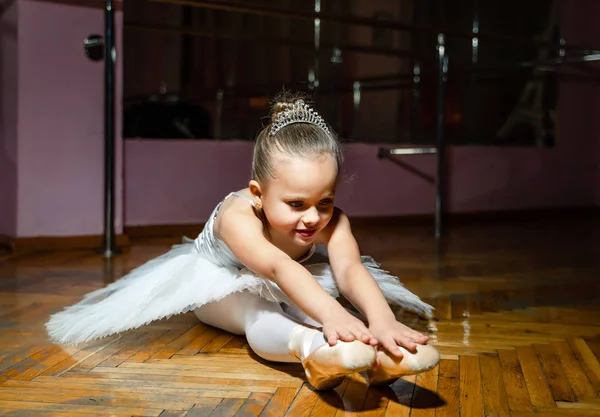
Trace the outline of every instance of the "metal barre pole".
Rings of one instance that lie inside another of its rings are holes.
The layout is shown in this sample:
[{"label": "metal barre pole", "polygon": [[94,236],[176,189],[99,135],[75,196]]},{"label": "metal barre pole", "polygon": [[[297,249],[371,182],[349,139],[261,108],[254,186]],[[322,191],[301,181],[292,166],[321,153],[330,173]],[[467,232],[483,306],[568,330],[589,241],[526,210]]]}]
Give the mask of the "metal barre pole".
[{"label": "metal barre pole", "polygon": [[437,145],[437,171],[436,194],[435,217],[435,235],[436,239],[440,239],[442,232],[442,218],[444,206],[445,191],[445,152],[444,129],[445,90],[448,68],[448,59],[445,48],[445,37],[443,33],[439,33],[438,38],[437,46],[438,72],[437,118],[436,147]]},{"label": "metal barre pole", "polygon": [[388,155],[409,155],[432,154],[437,154],[437,148],[433,148],[423,147],[424,148],[416,147],[401,147],[399,148],[394,148],[388,149],[384,148],[380,148],[378,152],[378,157],[381,158]]},{"label": "metal barre pole", "polygon": [[105,131],[104,180],[104,239],[102,253],[107,258],[120,251],[115,247],[114,213],[114,197],[115,193],[114,170],[115,144],[115,61],[114,16],[114,10],[112,0],[106,0],[105,9],[105,102],[104,127]]}]

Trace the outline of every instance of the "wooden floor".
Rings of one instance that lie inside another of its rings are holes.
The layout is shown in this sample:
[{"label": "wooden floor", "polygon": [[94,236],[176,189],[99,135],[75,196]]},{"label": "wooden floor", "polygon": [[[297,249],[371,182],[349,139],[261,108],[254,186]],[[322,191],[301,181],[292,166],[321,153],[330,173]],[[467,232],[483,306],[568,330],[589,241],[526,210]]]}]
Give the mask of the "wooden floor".
[{"label": "wooden floor", "polygon": [[453,227],[438,248],[430,235],[431,227],[386,226],[363,228],[357,234],[363,252],[374,256],[389,270],[399,275],[406,286],[436,306],[437,322],[423,323],[411,321],[415,327],[428,331],[443,355],[440,366],[425,374],[405,378],[386,388],[369,388],[360,374],[352,377],[334,391],[317,393],[304,383],[301,366],[266,364],[249,351],[245,339],[202,325],[190,314],[177,316],[140,329],[75,348],[64,348],[48,343],[43,325],[50,314],[78,300],[84,293],[102,287],[134,267],[166,250],[175,239],[135,241],[132,248],[109,264],[89,250],[0,257],[0,415],[80,416],[96,415],[185,416],[426,416],[600,416],[600,221],[582,217],[574,221],[547,219],[535,222],[471,224]]}]

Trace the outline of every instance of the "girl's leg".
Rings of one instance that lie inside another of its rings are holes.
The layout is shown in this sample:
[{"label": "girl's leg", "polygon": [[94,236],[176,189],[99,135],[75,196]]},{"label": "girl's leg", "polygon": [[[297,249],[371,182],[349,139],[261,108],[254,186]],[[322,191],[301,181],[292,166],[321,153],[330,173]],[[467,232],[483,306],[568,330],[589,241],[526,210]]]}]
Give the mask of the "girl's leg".
[{"label": "girl's leg", "polygon": [[278,362],[298,362],[317,348],[325,344],[325,339],[320,331],[307,328],[305,337],[302,345],[308,345],[303,351],[299,359],[290,354],[290,341],[292,333],[301,324],[284,312],[279,304],[272,302],[246,291],[232,294],[219,301],[210,303],[199,308],[194,311],[199,320],[204,323],[238,335],[245,334],[249,344],[255,353],[266,360]]},{"label": "girl's leg", "polygon": [[313,327],[318,329],[322,329],[322,324],[318,322],[311,318],[305,313],[296,306],[292,306],[285,304],[281,304],[281,307],[284,313],[288,315],[299,322]]}]

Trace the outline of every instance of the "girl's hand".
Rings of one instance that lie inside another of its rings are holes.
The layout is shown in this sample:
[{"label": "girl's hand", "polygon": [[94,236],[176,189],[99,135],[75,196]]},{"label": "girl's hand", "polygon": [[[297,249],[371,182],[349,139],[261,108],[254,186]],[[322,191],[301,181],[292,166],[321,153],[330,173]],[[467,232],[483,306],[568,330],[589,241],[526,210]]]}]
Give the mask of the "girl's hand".
[{"label": "girl's hand", "polygon": [[422,345],[428,343],[428,337],[418,332],[411,329],[405,325],[395,320],[373,322],[369,327],[370,331],[385,349],[393,355],[398,357],[402,357],[402,353],[398,347],[400,346],[411,352],[415,352],[418,344]]},{"label": "girl's hand", "polygon": [[333,346],[340,340],[347,342],[358,340],[371,345],[376,346],[379,342],[367,328],[365,324],[360,320],[344,310],[338,314],[330,316],[330,318],[323,320],[323,333],[328,343]]}]

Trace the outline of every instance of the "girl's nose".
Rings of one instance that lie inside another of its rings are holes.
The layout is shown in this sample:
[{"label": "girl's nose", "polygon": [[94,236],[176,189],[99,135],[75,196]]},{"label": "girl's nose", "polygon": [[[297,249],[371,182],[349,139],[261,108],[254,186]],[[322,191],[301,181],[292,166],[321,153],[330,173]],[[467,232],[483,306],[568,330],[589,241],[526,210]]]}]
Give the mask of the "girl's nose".
[{"label": "girl's nose", "polygon": [[312,208],[305,212],[305,214],[302,220],[305,226],[309,227],[313,227],[317,225],[319,221],[319,216],[318,211],[316,208]]}]

